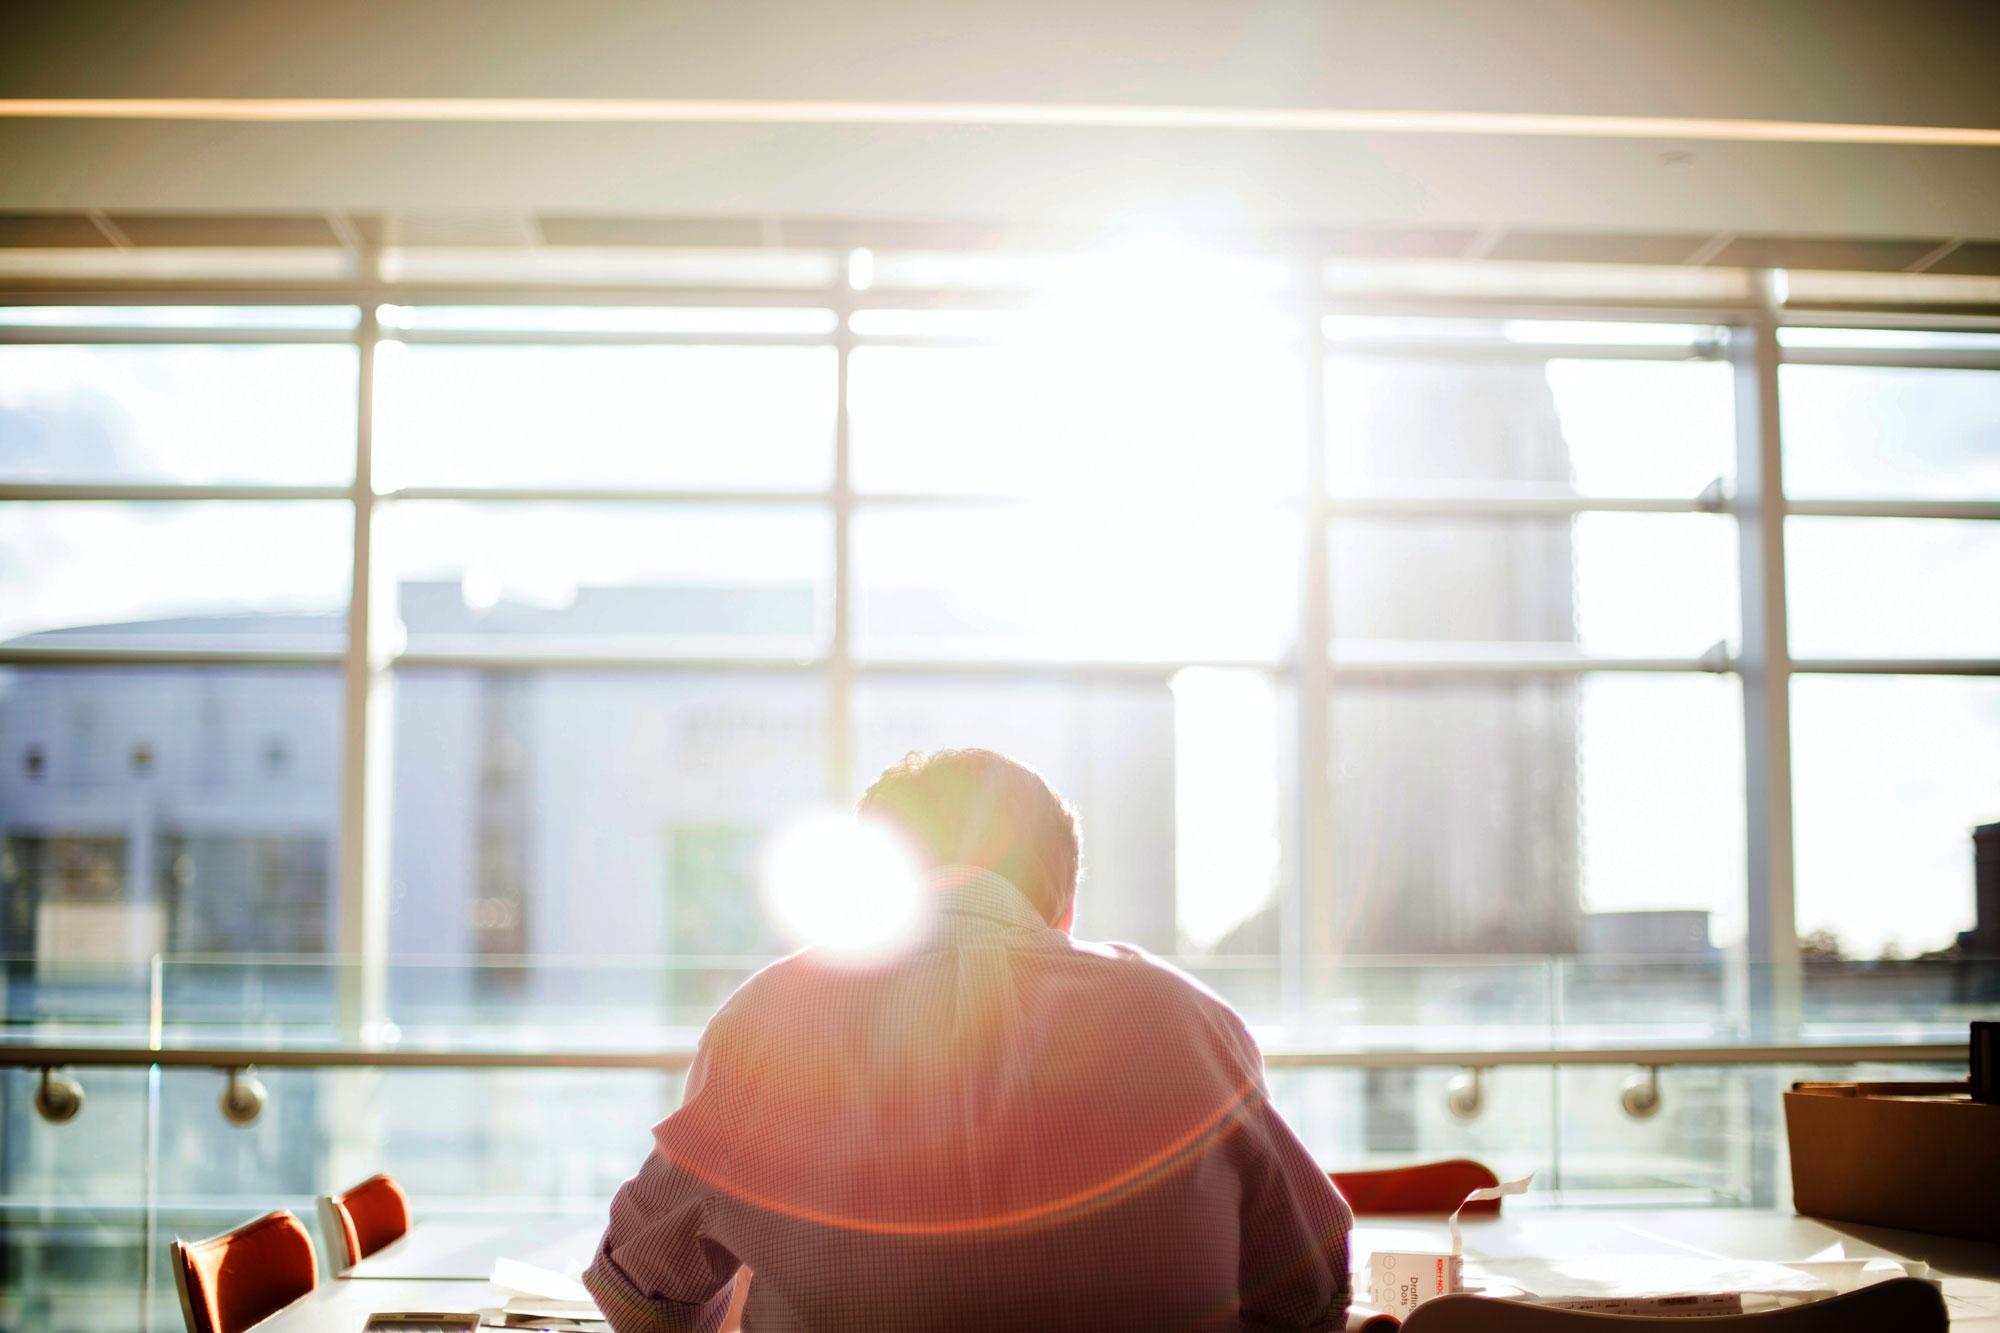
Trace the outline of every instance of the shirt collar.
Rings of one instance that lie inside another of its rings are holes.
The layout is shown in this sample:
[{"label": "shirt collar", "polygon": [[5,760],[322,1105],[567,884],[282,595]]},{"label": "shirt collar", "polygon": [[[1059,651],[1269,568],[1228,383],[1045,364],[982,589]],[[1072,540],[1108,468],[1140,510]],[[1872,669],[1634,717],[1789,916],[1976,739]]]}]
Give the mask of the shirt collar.
[{"label": "shirt collar", "polygon": [[974,916],[1016,927],[1045,930],[1052,929],[1037,909],[1011,881],[983,867],[960,864],[940,866],[929,873],[927,882],[940,913],[956,917]]}]

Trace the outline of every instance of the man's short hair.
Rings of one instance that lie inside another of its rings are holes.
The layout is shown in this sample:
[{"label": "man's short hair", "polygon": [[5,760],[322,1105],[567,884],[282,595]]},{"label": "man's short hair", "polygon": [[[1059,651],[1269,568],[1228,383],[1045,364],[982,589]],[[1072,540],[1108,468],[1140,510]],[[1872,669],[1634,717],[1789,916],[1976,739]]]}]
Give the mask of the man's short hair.
[{"label": "man's short hair", "polygon": [[984,867],[1011,881],[1051,924],[1058,924],[1070,910],[1078,874],[1080,847],[1075,814],[1037,772],[999,753],[981,748],[912,753],[883,773],[865,793],[858,808],[863,815],[878,817],[909,839],[930,866],[965,864]]}]

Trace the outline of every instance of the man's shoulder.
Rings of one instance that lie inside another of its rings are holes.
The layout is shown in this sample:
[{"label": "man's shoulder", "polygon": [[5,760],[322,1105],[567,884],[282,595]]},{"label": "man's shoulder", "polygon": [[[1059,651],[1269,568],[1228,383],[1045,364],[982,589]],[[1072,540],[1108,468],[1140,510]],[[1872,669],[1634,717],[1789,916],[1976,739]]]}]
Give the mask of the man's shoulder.
[{"label": "man's shoulder", "polygon": [[[1044,978],[1064,976],[1068,1007],[1096,1013],[1103,1021],[1145,1015],[1145,1028],[1164,1038],[1188,1039],[1202,1033],[1229,1052],[1233,1060],[1261,1068],[1261,1057],[1240,1015],[1204,982],[1168,961],[1134,944],[1064,939],[1062,948],[1026,952]],[[745,1051],[795,1043],[808,1031],[841,1015],[853,1016],[857,984],[869,970],[833,965],[809,948],[775,961],[747,978],[716,1012],[703,1034],[703,1044]],[[894,973],[900,968],[885,963],[883,970]]]},{"label": "man's shoulder", "polygon": [[1074,940],[1070,947],[1085,969],[1108,986],[1124,988],[1158,998],[1161,1003],[1181,1005],[1215,1020],[1240,1028],[1243,1022],[1226,1000],[1192,974],[1137,945],[1113,941],[1102,942]]},{"label": "man's shoulder", "polygon": [[767,963],[742,981],[722,1002],[711,1021],[711,1025],[745,1013],[795,1000],[801,990],[819,983],[825,977],[826,969],[819,964],[810,949],[804,949]]}]

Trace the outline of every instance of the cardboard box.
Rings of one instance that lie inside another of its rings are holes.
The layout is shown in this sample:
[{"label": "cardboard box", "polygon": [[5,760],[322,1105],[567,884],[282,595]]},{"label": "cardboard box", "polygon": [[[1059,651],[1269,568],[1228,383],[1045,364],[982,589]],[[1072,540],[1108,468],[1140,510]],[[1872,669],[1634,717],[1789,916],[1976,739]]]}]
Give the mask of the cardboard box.
[{"label": "cardboard box", "polygon": [[1796,1209],[1800,1214],[1989,1241],[2000,1241],[2000,1107],[1973,1102],[1964,1083],[1797,1084],[1784,1096]]},{"label": "cardboard box", "polygon": [[1376,1310],[1406,1319],[1425,1301],[1463,1290],[1463,1262],[1461,1256],[1453,1254],[1400,1252],[1375,1252],[1369,1258],[1369,1302]]}]

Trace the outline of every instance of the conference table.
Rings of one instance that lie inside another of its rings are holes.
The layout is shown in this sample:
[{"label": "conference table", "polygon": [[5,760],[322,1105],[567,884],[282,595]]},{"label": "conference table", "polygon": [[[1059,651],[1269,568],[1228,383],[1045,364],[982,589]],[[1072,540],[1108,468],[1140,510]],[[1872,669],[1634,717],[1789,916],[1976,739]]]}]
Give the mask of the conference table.
[{"label": "conference table", "polygon": [[[1801,1217],[1785,1211],[1714,1208],[1613,1209],[1509,1206],[1499,1217],[1462,1223],[1467,1259],[1647,1254],[1797,1261],[1823,1254],[1837,1243],[1850,1259],[1881,1257],[1924,1260],[1941,1279],[1954,1330],[2000,1333],[2000,1245]],[[506,1257],[561,1272],[588,1261],[603,1226],[602,1216],[420,1222],[408,1235],[260,1325],[257,1333],[359,1333],[371,1313],[391,1311],[467,1311],[501,1305],[506,1298],[488,1282],[496,1260]],[[1373,1217],[1357,1223],[1350,1239],[1352,1265],[1360,1272],[1374,1250],[1442,1250],[1449,1244],[1443,1218],[1427,1217]]]}]

